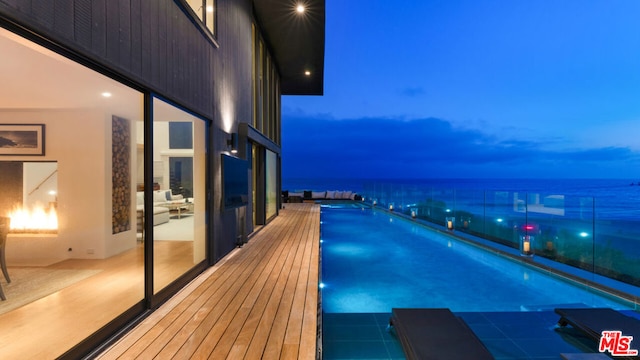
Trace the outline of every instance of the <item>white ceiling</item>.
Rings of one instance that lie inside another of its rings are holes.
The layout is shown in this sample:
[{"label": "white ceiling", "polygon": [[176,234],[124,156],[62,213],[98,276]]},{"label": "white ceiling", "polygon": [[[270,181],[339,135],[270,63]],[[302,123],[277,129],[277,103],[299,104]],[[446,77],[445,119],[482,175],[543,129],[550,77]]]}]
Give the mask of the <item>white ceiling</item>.
[{"label": "white ceiling", "polygon": [[[77,64],[53,52],[26,40],[0,27],[0,85],[0,111],[8,109],[58,109],[81,108],[103,108],[108,112],[131,119],[142,120],[142,94],[83,66]],[[109,92],[113,95],[109,99],[102,96],[102,92]]]}]

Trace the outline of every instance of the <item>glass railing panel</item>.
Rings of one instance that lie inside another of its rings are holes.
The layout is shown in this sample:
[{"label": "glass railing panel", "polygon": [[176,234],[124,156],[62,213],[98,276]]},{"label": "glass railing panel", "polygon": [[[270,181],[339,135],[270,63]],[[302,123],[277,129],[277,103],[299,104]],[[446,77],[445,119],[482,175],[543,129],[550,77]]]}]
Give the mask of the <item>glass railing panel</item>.
[{"label": "glass railing panel", "polygon": [[531,223],[536,227],[537,235],[540,239],[538,243],[537,254],[582,269],[591,271],[593,266],[593,199],[553,194],[534,194],[534,197],[530,197],[528,207],[528,215]]},{"label": "glass railing panel", "polygon": [[381,189],[378,200],[378,206],[381,206],[382,208],[389,209],[389,207],[395,205],[393,204],[394,202],[393,195],[395,184],[382,184]]},{"label": "glass railing panel", "polygon": [[410,183],[404,184],[379,182],[363,184],[362,193],[366,203],[414,218],[446,227],[449,219],[453,221],[455,230],[484,238],[523,251],[525,238],[528,242],[527,249],[533,255],[544,257],[557,262],[634,285],[640,285],[640,247],[636,244],[640,239],[640,210],[637,205],[640,201],[640,193],[637,199],[630,199],[629,204],[617,204],[599,207],[593,198],[549,192],[530,192],[435,188],[426,183]]},{"label": "glass railing panel", "polygon": [[596,201],[594,208],[595,214],[594,263],[594,272],[598,274],[638,286],[640,285],[640,248],[638,244],[640,240],[640,210],[638,206],[640,202],[640,193],[630,193],[626,203],[616,203],[615,207],[606,205],[609,201]]},{"label": "glass railing panel", "polygon": [[394,210],[408,216],[417,217],[419,204],[428,197],[430,193],[424,185],[407,183],[402,186],[401,197],[395,197],[396,206]]},{"label": "glass railing panel", "polygon": [[568,197],[562,194],[552,193],[528,193],[516,195],[518,204],[521,204],[523,198],[526,210],[525,222],[517,225],[518,237],[521,249],[523,246],[522,241],[528,241],[533,254],[543,256],[553,260],[561,261],[579,268],[588,269],[592,262],[592,231],[593,225],[592,202],[590,198],[582,199],[575,197]]},{"label": "glass railing panel", "polygon": [[519,248],[519,227],[523,226],[527,222],[526,217],[526,205],[525,194],[516,192],[504,191],[485,191],[485,204],[484,233],[486,238],[514,248]]},{"label": "glass railing panel", "polygon": [[432,188],[422,204],[420,213],[422,218],[428,221],[444,226],[447,218],[455,218],[455,191],[451,189]]},{"label": "glass railing panel", "polygon": [[485,232],[485,223],[484,219],[485,213],[485,192],[481,190],[463,189],[456,191],[455,212],[455,227],[456,231],[461,231],[475,235],[482,236]]}]

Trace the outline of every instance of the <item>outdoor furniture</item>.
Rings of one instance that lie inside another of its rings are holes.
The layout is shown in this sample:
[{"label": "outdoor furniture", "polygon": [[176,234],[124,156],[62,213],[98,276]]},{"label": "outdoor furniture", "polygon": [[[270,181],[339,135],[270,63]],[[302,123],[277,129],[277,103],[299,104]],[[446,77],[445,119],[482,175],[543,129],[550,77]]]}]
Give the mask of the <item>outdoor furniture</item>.
[{"label": "outdoor furniture", "polygon": [[[640,338],[640,320],[623,314],[610,308],[556,308],[555,311],[561,317],[558,321],[557,326],[561,328],[569,325],[585,334],[590,338],[599,343],[603,331],[621,331],[623,336],[633,336],[634,340]],[[621,358],[640,358],[639,356],[626,356]],[[632,348],[637,349],[637,344],[632,342]]]},{"label": "outdoor furniture", "polygon": [[431,359],[436,360],[465,359],[484,360],[495,359],[475,334],[462,319],[453,314],[449,309],[443,308],[393,308],[390,323],[395,329],[407,359]]}]

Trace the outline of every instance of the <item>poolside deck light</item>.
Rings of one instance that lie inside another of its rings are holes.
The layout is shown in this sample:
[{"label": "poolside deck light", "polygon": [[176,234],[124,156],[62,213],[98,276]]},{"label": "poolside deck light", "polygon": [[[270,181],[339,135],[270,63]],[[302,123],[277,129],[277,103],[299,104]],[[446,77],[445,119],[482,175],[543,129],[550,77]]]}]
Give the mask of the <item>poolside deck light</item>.
[{"label": "poolside deck light", "polygon": [[417,213],[416,209],[411,209],[411,217],[415,219],[417,215]]},{"label": "poolside deck light", "polygon": [[446,217],[446,227],[448,231],[453,231],[454,229],[455,221],[455,217]]},{"label": "poolside deck light", "polygon": [[394,205],[395,204],[391,203],[389,205],[389,211],[393,211],[394,209]]}]

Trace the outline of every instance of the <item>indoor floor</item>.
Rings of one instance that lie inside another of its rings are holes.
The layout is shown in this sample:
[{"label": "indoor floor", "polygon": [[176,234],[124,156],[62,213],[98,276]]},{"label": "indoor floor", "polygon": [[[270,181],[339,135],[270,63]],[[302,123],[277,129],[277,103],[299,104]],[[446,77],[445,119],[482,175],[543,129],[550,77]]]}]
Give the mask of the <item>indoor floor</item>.
[{"label": "indoor floor", "polygon": [[[66,275],[84,271],[87,276],[49,295],[45,296],[13,310],[0,314],[0,332],[2,339],[0,350],[0,358],[11,359],[52,359],[59,356],[143,299],[144,293],[143,242],[138,242],[138,247],[104,260],[88,260],[70,259],[42,268],[36,268],[40,271],[51,271],[64,270]],[[193,241],[154,241],[155,259],[155,276],[156,288],[162,288],[193,267]],[[6,287],[16,285],[17,280],[12,278],[12,283],[7,285],[3,278],[2,285],[9,300],[11,299]],[[43,286],[55,286],[55,284],[43,284]],[[12,274],[12,266],[8,272]]]}]

